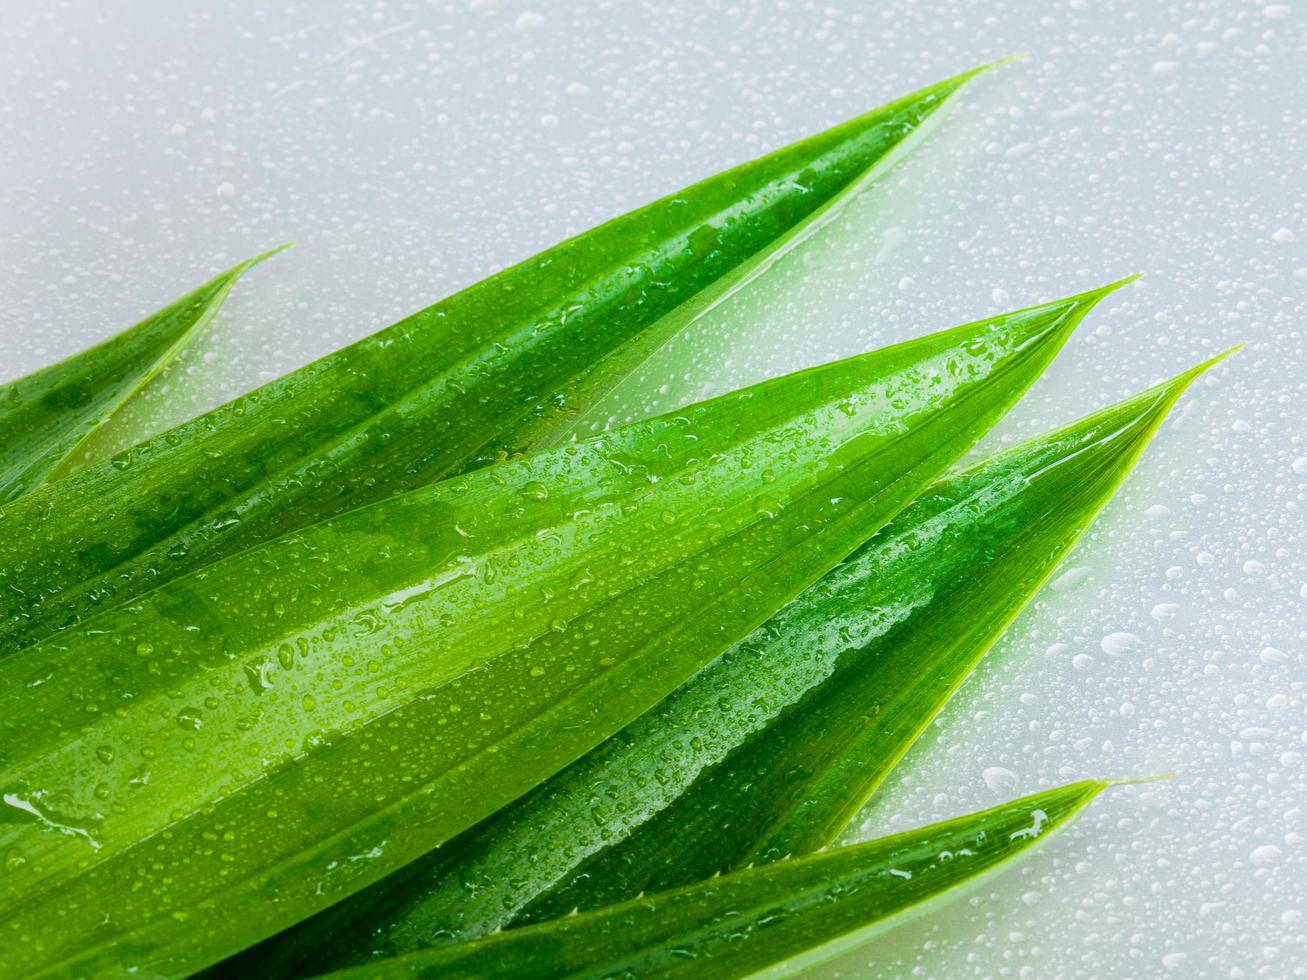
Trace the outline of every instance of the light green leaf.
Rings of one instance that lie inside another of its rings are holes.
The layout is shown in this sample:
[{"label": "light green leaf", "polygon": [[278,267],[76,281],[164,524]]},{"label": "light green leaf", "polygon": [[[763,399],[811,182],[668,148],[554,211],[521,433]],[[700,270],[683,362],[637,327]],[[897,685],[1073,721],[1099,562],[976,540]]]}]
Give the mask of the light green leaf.
[{"label": "light green leaf", "polygon": [[522,980],[557,978],[642,977],[730,978],[745,976],[806,953],[802,962],[786,962],[783,973],[829,958],[872,937],[933,900],[954,896],[959,888],[1023,855],[1064,826],[1110,783],[1083,781],[1023,798],[983,812],[865,843],[753,868],[670,892],[638,898],[621,904],[457,944],[441,946],[330,975],[334,978],[381,980],[413,977]]},{"label": "light green leaf", "polygon": [[833,213],[832,209],[896,158],[948,97],[975,75],[970,71],[825,132],[695,185],[569,240],[377,333],[0,512],[0,653],[30,645],[108,605],[127,601],[164,582],[268,539],[519,451],[557,444],[579,413],[688,321],[742,283]]},{"label": "light green leaf", "polygon": [[960,455],[1035,379],[1105,289],[958,328],[783,378],[550,452],[477,471],[359,510],[220,562],[0,662],[1,851],[8,863],[0,897],[0,973],[185,973],[232,953],[333,903],[448,840],[551,775],[645,711],[845,557]]},{"label": "light green leaf", "polygon": [[1124,479],[1173,403],[1210,362],[1055,432],[1040,436],[935,484],[846,561],[646,715],[483,824],[341,904],[232,961],[238,972],[303,975],[584,910],[692,883],[750,864],[815,850],[835,839],[1010,622],[1052,573]]},{"label": "light green leaf", "polygon": [[73,472],[76,454],[90,436],[174,359],[211,320],[237,279],[249,268],[274,253],[268,253],[245,262],[220,275],[137,324],[84,351],[0,387],[0,503],[6,503]]}]

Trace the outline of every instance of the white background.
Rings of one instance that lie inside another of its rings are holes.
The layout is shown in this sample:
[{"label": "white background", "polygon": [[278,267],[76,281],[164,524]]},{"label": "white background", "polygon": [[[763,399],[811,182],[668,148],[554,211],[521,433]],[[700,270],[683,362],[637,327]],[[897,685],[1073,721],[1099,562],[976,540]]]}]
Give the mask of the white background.
[{"label": "white background", "polygon": [[1302,508],[1307,487],[1307,5],[1222,0],[996,0],[992,2],[477,2],[193,3],[1,0],[0,38],[0,379],[17,376],[110,334],[241,258],[290,239],[296,247],[248,275],[207,335],[112,437],[119,442],[219,402],[618,212],[971,65],[1022,50],[1029,59],[979,82],[923,150],[855,202],[839,222],[660,356],[600,413],[618,418],[1142,271],[1147,278],[1099,308],[1039,385],[987,445],[1052,427],[1240,341],[1248,346],[1191,393],[1090,537],[926,736],[856,832],[866,836],[938,819],[1081,776],[1178,772],[1171,783],[1116,791],[1022,867],[840,961],[833,969],[853,976],[1301,976],[1307,973],[1307,559]]}]

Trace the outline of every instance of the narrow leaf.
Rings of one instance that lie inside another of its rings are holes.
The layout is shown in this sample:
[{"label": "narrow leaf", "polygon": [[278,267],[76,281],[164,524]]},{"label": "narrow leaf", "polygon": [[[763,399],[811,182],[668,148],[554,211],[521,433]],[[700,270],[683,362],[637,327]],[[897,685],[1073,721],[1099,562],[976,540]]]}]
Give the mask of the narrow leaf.
[{"label": "narrow leaf", "polygon": [[1040,436],[935,484],[849,559],[650,712],[532,792],[464,835],[343,903],[232,961],[235,972],[306,975],[374,958],[486,934],[505,926],[544,920],[695,882],[750,864],[815,850],[835,839],[1010,622],[1040,588],[1121,483],[1173,403],[1210,362],[1048,435]]},{"label": "narrow leaf", "polygon": [[[525,909],[525,922],[695,882],[719,872],[816,850],[834,841],[1008,626],[1051,575],[1124,480],[1172,405],[1209,362],[1058,431],[1002,453],[931,488],[869,543],[696,680],[683,699],[671,699],[639,724],[640,737],[662,748],[657,764],[665,777],[691,781],[686,791],[629,837],[578,867],[567,884]],[[732,721],[720,702],[728,690],[735,703],[792,700],[771,720],[736,726],[736,740],[721,737]],[[676,745],[697,739],[727,757],[711,765],[691,749],[676,763]]]},{"label": "narrow leaf", "polygon": [[264,255],[245,262],[220,275],[137,324],[95,346],[0,387],[0,503],[6,503],[69,474],[76,453],[89,437],[182,351],[210,321],[237,279],[249,268],[268,256]]},{"label": "narrow leaf", "polygon": [[419,313],[0,512],[0,653],[32,644],[108,605],[128,601],[151,588],[265,540],[505,456],[557,443],[575,416],[705,306],[748,279],[897,156],[938,108],[976,73],[971,71],[624,215],[485,280]]},{"label": "narrow leaf", "polygon": [[564,448],[481,470],[353,512],[210,566],[0,663],[0,796],[6,803],[0,851],[11,857],[0,907],[0,973],[94,973],[113,964],[148,974],[189,972],[320,910],[448,840],[560,769],[642,713],[842,559],[942,471],[1019,397],[1106,289],[943,332],[773,381]]},{"label": "narrow leaf", "polygon": [[986,811],[865,843],[749,869],[666,893],[644,897],[599,910],[456,944],[442,946],[331,975],[337,978],[447,977],[525,980],[604,977],[741,977],[805,953],[805,966],[863,942],[934,900],[950,897],[964,885],[1030,851],[1073,818],[1110,783],[1083,781],[1023,798]]}]

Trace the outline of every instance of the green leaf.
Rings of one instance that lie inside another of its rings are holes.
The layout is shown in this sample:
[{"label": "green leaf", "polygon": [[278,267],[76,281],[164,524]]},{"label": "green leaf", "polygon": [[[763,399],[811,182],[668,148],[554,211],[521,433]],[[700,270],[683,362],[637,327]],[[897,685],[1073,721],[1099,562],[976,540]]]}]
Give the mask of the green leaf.
[{"label": "green leaf", "polygon": [[1083,781],[1023,798],[989,810],[865,843],[749,869],[663,894],[647,896],[610,907],[457,944],[441,946],[330,975],[337,978],[447,977],[525,980],[604,977],[742,977],[805,953],[804,960],[785,963],[785,973],[833,956],[872,937],[933,900],[950,897],[964,885],[1022,855],[1064,826],[1110,783],[1103,781]]},{"label": "green leaf", "polygon": [[348,900],[232,961],[240,974],[303,975],[606,905],[692,883],[738,868],[824,847],[841,832],[997,638],[1052,573],[1124,479],[1169,409],[1209,362],[1053,433],[1042,435],[935,484],[846,561],[650,712],[532,792],[464,835]]},{"label": "green leaf", "polygon": [[147,974],[191,971],[318,911],[443,843],[549,776],[640,715],[845,557],[960,455],[1034,380],[1105,289],[958,328],[783,378],[560,449],[473,472],[337,518],[227,559],[0,662],[1,852],[8,862],[0,908],[0,974],[89,973],[131,967]]},{"label": "green leaf", "polygon": [[0,512],[0,653],[30,645],[108,605],[124,602],[178,576],[263,541],[510,454],[550,446],[564,437],[574,417],[650,352],[725,293],[736,288],[832,213],[835,206],[896,158],[947,98],[975,75],[974,70],[695,185],[569,240],[377,333]]},{"label": "green leaf", "polygon": [[6,503],[71,473],[75,454],[91,435],[175,358],[211,320],[237,279],[249,268],[274,253],[268,253],[245,262],[220,275],[137,324],[91,348],[0,387],[0,503]]}]

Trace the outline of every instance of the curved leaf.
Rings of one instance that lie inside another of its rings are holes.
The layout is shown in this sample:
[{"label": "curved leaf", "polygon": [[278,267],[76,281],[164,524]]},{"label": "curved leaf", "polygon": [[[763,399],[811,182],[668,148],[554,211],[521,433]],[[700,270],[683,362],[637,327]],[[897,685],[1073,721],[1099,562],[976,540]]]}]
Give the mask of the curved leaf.
[{"label": "curved leaf", "polygon": [[19,379],[0,386],[0,503],[6,503],[70,473],[72,457],[91,435],[168,364],[211,320],[237,279],[250,267],[275,253],[270,252],[247,261],[218,276],[139,323],[90,348]]},{"label": "curved leaf", "polygon": [[0,513],[0,653],[29,645],[92,614],[257,543],[511,454],[557,443],[574,416],[703,308],[743,282],[832,212],[831,208],[893,160],[946,99],[975,75],[973,70],[608,222],[464,290],[380,332],[163,434]]},{"label": "curved leaf", "polygon": [[1032,383],[1105,288],[779,379],[575,445],[467,474],[357,511],[207,567],[0,663],[1,845],[9,866],[0,897],[0,973],[189,972],[316,912],[446,841],[538,783],[641,714],[838,562],[962,453]]},{"label": "curved leaf", "polygon": [[537,925],[377,962],[330,976],[376,980],[413,977],[535,980],[602,977],[722,978],[743,977],[806,952],[804,963],[787,963],[785,972],[834,955],[901,921],[903,917],[1021,856],[1070,821],[1110,783],[1083,781],[1023,798],[985,811],[874,841],[749,869],[673,891]]},{"label": "curved leaf", "polygon": [[739,867],[815,850],[835,839],[1010,622],[1046,581],[1126,476],[1171,406],[1212,361],[1055,432],[1040,436],[935,484],[846,561],[647,714],[532,792],[464,835],[347,901],[233,961],[234,972],[303,975],[548,919],[686,885]]}]

